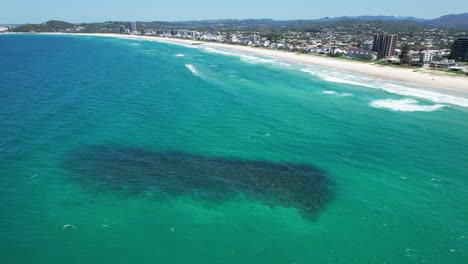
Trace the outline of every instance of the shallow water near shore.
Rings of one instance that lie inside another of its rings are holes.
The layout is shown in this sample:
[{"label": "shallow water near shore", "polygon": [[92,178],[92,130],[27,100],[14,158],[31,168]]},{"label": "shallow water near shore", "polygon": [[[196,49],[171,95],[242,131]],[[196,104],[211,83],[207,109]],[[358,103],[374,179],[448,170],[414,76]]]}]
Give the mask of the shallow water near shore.
[{"label": "shallow water near shore", "polygon": [[463,95],[435,96],[423,92],[404,94],[404,88],[371,80],[361,80],[322,68],[306,67],[268,58],[227,54],[222,51],[135,40],[76,36],[0,35],[0,202],[0,257],[3,263],[349,263],[466,263],[468,259],[468,207],[465,202],[468,198],[466,167],[468,163],[468,114]]}]

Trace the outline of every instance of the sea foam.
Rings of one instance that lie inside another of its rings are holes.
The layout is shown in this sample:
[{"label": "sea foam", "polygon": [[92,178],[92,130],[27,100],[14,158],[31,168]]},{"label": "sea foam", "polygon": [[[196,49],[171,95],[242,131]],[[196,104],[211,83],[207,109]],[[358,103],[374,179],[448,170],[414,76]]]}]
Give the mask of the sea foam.
[{"label": "sea foam", "polygon": [[231,52],[209,47],[203,47],[202,50],[206,52],[220,54],[228,56],[237,57],[239,57],[242,62],[252,64],[271,64],[276,66],[285,67],[291,67],[291,64],[290,64],[276,60],[278,59],[267,57],[260,57],[241,53]]},{"label": "sea foam", "polygon": [[249,63],[257,64],[258,63],[267,63],[272,64],[276,63],[276,60],[272,59],[261,58],[259,57],[247,55],[241,55],[240,59],[244,62]]},{"label": "sea foam", "polygon": [[389,109],[394,111],[413,112],[431,112],[436,111],[445,107],[445,105],[438,104],[434,105],[420,105],[418,101],[411,99],[406,98],[399,100],[391,99],[375,100],[370,103],[371,106],[377,108],[384,108]]},{"label": "sea foam", "polygon": [[206,52],[220,54],[230,56],[235,56],[239,57],[243,55],[242,54],[230,52],[225,51],[209,47],[202,47],[202,50]]},{"label": "sea foam", "polygon": [[[330,76],[308,69],[301,69],[302,72],[308,73],[316,76],[324,80],[329,82],[342,83],[360,86],[363,86],[373,88],[377,88],[363,82],[359,82],[345,79],[341,79],[336,77]],[[362,77],[363,80],[368,80],[370,81],[372,79],[368,78]]]},{"label": "sea foam", "polygon": [[[330,72],[328,68],[325,74],[324,70],[312,68],[304,68],[300,71],[314,75],[325,81],[352,85],[377,89],[380,89],[390,93],[406,96],[421,98],[440,104],[450,104],[464,107],[468,107],[468,99],[462,97],[430,91],[420,88],[415,88],[403,85],[365,77],[357,75],[340,72]],[[291,65],[283,62],[274,58],[266,58],[226,51],[219,49],[208,47],[202,47],[202,51],[213,53],[222,54],[222,55],[239,57],[242,62],[253,64],[259,64],[259,63],[275,65],[275,66],[290,67]],[[352,94],[346,93],[340,93],[339,96],[349,96]]]},{"label": "sea foam", "polygon": [[461,97],[435,92],[422,89],[409,87],[399,84],[390,83],[374,79],[349,74],[345,74],[336,72],[341,77],[334,76],[330,74],[324,74],[319,71],[321,70],[307,69],[301,69],[302,72],[309,73],[329,82],[341,83],[372,88],[377,89],[381,89],[387,92],[401,95],[422,98],[437,103],[445,103],[464,107],[468,107],[468,99]]},{"label": "sea foam", "polygon": [[185,64],[185,65],[187,68],[188,69],[192,72],[192,74],[196,76],[200,76],[200,75],[198,71],[193,65],[189,64]]},{"label": "sea foam", "polygon": [[293,65],[283,62],[282,62],[274,58],[264,57],[259,57],[246,55],[242,55],[240,59],[241,59],[242,62],[250,64],[267,64],[272,65],[277,67],[288,68],[289,68]]},{"label": "sea foam", "polygon": [[353,96],[352,95],[351,93],[346,93],[344,92],[342,93],[330,90],[326,90],[321,92],[323,93],[321,94],[333,95],[343,97]]}]

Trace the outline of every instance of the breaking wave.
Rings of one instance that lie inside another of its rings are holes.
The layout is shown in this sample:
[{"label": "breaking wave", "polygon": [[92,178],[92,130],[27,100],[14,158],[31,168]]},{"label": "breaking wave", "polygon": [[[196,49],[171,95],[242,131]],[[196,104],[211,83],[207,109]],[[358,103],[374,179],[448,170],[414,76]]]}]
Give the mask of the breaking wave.
[{"label": "breaking wave", "polygon": [[377,108],[384,108],[389,109],[394,111],[413,112],[431,112],[436,111],[447,106],[439,104],[433,105],[420,105],[418,101],[411,99],[406,98],[406,99],[397,100],[393,99],[375,100],[370,103],[371,106]]},{"label": "breaking wave", "polygon": [[189,64],[185,64],[186,68],[190,70],[191,71],[193,75],[198,76],[196,77],[200,76],[199,72],[197,70],[193,65]]},{"label": "breaking wave", "polygon": [[324,74],[312,69],[301,69],[302,73],[303,72],[309,73],[322,79],[329,82],[341,83],[372,88],[377,89],[381,89],[387,92],[400,95],[407,96],[415,97],[424,99],[429,100],[436,103],[445,103],[464,107],[468,107],[468,99],[461,97],[415,88],[408,87],[403,85],[385,82],[374,79],[359,76],[355,75],[347,74],[340,73],[341,78],[339,77]]},{"label": "breaking wave", "polygon": [[322,91],[322,94],[333,95],[344,97],[352,96],[352,94],[350,93],[342,93],[334,91],[328,90],[324,90],[326,91]]},{"label": "breaking wave", "polygon": [[260,58],[260,57],[245,55],[241,55],[241,61],[248,63],[254,63],[252,64],[261,63],[269,63],[273,64],[276,63],[276,60],[272,59]]},{"label": "breaking wave", "polygon": [[292,65],[273,58],[258,57],[256,56],[239,53],[231,52],[218,49],[209,47],[203,47],[202,51],[203,50],[207,52],[225,55],[228,56],[239,57],[242,62],[253,64],[270,64],[283,67],[289,67]]},{"label": "breaking wave", "polygon": [[230,52],[225,51],[209,47],[202,47],[202,50],[206,52],[212,53],[221,54],[229,56],[237,56],[239,57],[243,55],[241,54]]}]

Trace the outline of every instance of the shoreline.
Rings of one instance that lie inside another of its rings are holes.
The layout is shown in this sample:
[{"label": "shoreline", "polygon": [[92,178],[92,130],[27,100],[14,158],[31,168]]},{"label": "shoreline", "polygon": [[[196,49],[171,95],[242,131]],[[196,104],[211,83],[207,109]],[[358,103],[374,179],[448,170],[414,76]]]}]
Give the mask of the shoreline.
[{"label": "shoreline", "polygon": [[380,65],[370,62],[357,61],[328,57],[324,57],[311,54],[301,54],[285,51],[228,44],[193,40],[149,36],[129,35],[124,35],[112,33],[40,33],[38,34],[60,35],[97,36],[130,39],[143,40],[176,44],[189,45],[197,44],[196,46],[208,47],[240,52],[258,56],[269,57],[304,66],[316,66],[333,69],[374,79],[404,84],[411,84],[434,90],[450,92],[459,92],[468,93],[468,77],[462,76],[458,76],[448,73],[421,69],[416,71],[413,69]]}]

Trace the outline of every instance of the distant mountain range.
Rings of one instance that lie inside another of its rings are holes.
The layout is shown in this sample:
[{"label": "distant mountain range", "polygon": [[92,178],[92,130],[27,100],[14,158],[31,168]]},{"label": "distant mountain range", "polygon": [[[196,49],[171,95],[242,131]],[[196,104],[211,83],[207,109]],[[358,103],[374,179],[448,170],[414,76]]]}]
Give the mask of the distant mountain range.
[{"label": "distant mountain range", "polygon": [[330,18],[328,17],[312,20],[284,20],[262,19],[244,19],[242,20],[232,19],[193,21],[167,22],[145,22],[148,23],[156,23],[179,24],[217,24],[215,23],[231,24],[236,23],[247,24],[251,23],[256,24],[280,24],[303,23],[339,22],[347,20],[362,21],[380,21],[384,22],[395,21],[407,21],[416,22],[425,25],[468,30],[468,13],[464,13],[460,14],[453,14],[447,15],[434,19],[425,19],[413,17],[393,16],[343,16]]},{"label": "distant mountain range", "polygon": [[465,13],[461,14],[455,14],[443,16],[432,20],[427,20],[423,22],[427,24],[430,25],[438,26],[455,28],[468,29],[468,13]]},{"label": "distant mountain range", "polygon": [[[416,30],[433,26],[436,27],[468,31],[468,13],[447,15],[434,19],[424,19],[413,17],[387,16],[344,16],[331,18],[327,17],[313,20],[284,20],[262,19],[225,19],[213,20],[191,21],[165,22],[166,21],[138,22],[139,26],[156,29],[203,28],[207,29],[211,28],[252,29],[291,29],[307,31],[319,31],[322,26],[334,26],[344,28],[356,26],[363,27],[367,22],[376,25],[388,31],[408,30]],[[114,22],[92,23],[73,24],[62,21],[53,21],[55,20],[40,24],[27,24],[17,27],[14,31],[23,32],[28,32],[32,31],[41,32],[52,32],[63,31],[78,25],[84,26],[88,32],[114,32],[119,30],[119,25],[126,22]]]},{"label": "distant mountain range", "polygon": [[410,17],[392,16],[340,16],[342,17],[337,17],[331,18],[327,17],[319,19],[317,20],[320,21],[331,21],[350,20],[354,20],[373,21],[388,21],[403,20],[410,21],[423,22],[427,20],[419,18],[414,17]]},{"label": "distant mountain range", "polygon": [[347,21],[351,20],[364,22],[367,21],[374,22],[378,21],[385,22],[415,22],[420,25],[433,26],[465,30],[468,30],[468,13],[464,13],[462,14],[453,14],[447,15],[434,19],[425,19],[413,17],[391,16],[343,16],[330,18],[328,17],[311,20],[299,19],[301,20],[284,20],[262,19],[229,19],[207,20],[196,20],[188,21],[166,22],[162,21],[144,22],[140,22],[140,23],[151,26],[185,25],[206,25],[219,24],[228,25],[251,26],[288,26],[296,24],[312,24],[329,23]]},{"label": "distant mountain range", "polygon": [[468,13],[464,13],[460,14],[453,14],[442,16],[438,18],[434,19],[424,19],[412,17],[387,16],[360,16],[350,17],[346,16],[331,18],[324,18],[318,20],[320,21],[329,21],[352,20],[375,21],[413,21],[421,23],[427,25],[443,27],[451,28],[466,29],[468,30]]}]

